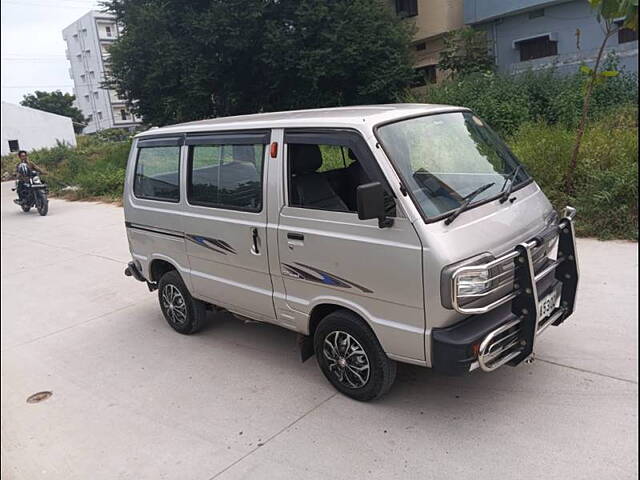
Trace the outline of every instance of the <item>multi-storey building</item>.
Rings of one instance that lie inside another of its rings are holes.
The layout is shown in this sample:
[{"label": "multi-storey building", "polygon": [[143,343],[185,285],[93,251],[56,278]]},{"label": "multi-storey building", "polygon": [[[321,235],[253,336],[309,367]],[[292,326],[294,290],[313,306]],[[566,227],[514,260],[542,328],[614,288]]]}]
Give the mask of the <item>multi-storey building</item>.
[{"label": "multi-storey building", "polygon": [[87,125],[82,132],[89,133],[111,128],[132,128],[140,124],[140,120],[130,113],[127,108],[125,100],[117,95],[115,91],[102,88],[102,83],[107,79],[109,72],[109,46],[120,36],[120,30],[113,16],[106,13],[91,10],[63,30],[63,38],[67,45],[66,55],[71,65],[69,72],[74,82],[74,91],[76,105],[83,113],[87,120]]},{"label": "multi-storey building", "polygon": [[[504,72],[513,73],[550,67],[554,65],[560,73],[576,73],[582,64],[593,65],[604,36],[603,30],[588,2],[584,0],[464,0],[464,23],[486,32],[499,70]],[[617,55],[620,66],[630,71],[638,71],[638,33],[622,27],[608,42],[605,54],[613,53]]]},{"label": "multi-storey building", "polygon": [[412,46],[414,57],[414,67],[421,75],[414,86],[419,86],[437,82],[444,74],[436,67],[439,62],[440,53],[444,47],[443,38],[446,33],[463,27],[463,0],[388,0],[395,13],[407,21],[415,24],[415,32]]}]

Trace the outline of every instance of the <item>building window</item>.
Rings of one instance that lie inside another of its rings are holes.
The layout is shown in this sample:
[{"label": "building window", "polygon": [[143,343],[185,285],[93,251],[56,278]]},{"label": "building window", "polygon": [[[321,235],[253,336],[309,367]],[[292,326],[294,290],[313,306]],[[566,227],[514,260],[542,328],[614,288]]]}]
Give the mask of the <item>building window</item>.
[{"label": "building window", "polygon": [[436,65],[429,65],[421,67],[414,69],[415,77],[411,85],[414,88],[436,83],[437,78],[436,74],[437,72]]},{"label": "building window", "polygon": [[15,152],[19,151],[19,144],[18,140],[8,140],[9,151],[11,152]]},{"label": "building window", "polygon": [[97,99],[99,98],[99,93],[98,91],[94,91],[94,98]]},{"label": "building window", "polygon": [[106,26],[105,29],[107,38],[108,37],[112,37],[112,31],[110,26]]},{"label": "building window", "polygon": [[632,29],[623,27],[623,22],[615,22],[619,25],[618,36],[618,43],[621,44],[636,41],[638,40],[638,32]]},{"label": "building window", "polygon": [[396,13],[401,17],[410,17],[418,15],[418,9],[417,0],[396,0]]},{"label": "building window", "polygon": [[103,119],[103,115],[102,112],[98,112],[97,115],[99,120],[102,120]]},{"label": "building window", "polygon": [[121,119],[121,120],[125,121],[128,120],[128,115],[125,109],[120,109],[119,111]]},{"label": "building window", "polygon": [[520,61],[524,61],[557,55],[557,41],[553,41],[547,36],[535,38],[518,42],[518,46],[520,51]]},{"label": "building window", "polygon": [[426,42],[420,42],[416,44],[415,45],[415,50],[418,51],[422,51],[426,50]]},{"label": "building window", "polygon": [[539,9],[529,12],[529,19],[533,19],[546,16],[545,15],[545,10],[543,9]]}]

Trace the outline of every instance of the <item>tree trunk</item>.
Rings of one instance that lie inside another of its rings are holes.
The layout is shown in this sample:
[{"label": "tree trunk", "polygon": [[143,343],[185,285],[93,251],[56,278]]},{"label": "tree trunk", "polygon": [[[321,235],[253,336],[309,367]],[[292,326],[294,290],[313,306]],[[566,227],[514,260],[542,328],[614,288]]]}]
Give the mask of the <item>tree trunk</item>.
[{"label": "tree trunk", "polygon": [[598,71],[607,41],[613,33],[608,26],[605,36],[598,53],[591,78],[588,84],[584,99],[582,113],[573,149],[569,167],[565,179],[565,191],[571,195],[574,193],[574,177],[577,166],[577,162],[582,139],[586,126],[590,104],[591,95],[596,82]]}]

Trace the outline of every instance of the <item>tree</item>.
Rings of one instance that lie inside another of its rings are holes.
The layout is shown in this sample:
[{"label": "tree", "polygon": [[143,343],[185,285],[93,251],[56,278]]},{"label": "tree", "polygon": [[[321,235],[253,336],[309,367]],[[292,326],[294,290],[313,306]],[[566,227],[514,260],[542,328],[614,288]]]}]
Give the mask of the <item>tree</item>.
[{"label": "tree", "polygon": [[453,75],[459,75],[463,76],[473,73],[484,73],[493,71],[495,66],[494,59],[489,52],[487,37],[485,32],[466,27],[446,34],[443,39],[444,47],[440,55],[440,60],[438,67],[442,70],[449,71]]},{"label": "tree", "polygon": [[577,166],[581,143],[588,119],[591,97],[595,86],[604,82],[610,77],[617,76],[618,72],[611,70],[600,72],[599,70],[606,45],[610,37],[617,33],[620,28],[628,28],[638,31],[638,0],[587,0],[596,13],[597,18],[603,29],[604,37],[596,57],[594,68],[583,65],[580,70],[588,76],[584,97],[581,118],[577,131],[571,158],[565,180],[565,186],[567,193],[574,194],[574,178]]},{"label": "tree", "polygon": [[411,27],[397,18],[383,0],[202,0],[186,2],[179,0],[108,0],[105,5],[123,25],[123,35],[110,49],[112,79],[108,85],[126,98],[135,100],[129,107],[147,123],[159,125],[218,116],[304,108],[391,102],[401,97],[413,78],[410,53]]},{"label": "tree", "polygon": [[20,104],[24,106],[72,118],[72,120],[75,133],[81,133],[86,124],[86,120],[81,111],[72,105],[76,96],[56,90],[52,92],[36,91],[32,94],[24,95]]}]

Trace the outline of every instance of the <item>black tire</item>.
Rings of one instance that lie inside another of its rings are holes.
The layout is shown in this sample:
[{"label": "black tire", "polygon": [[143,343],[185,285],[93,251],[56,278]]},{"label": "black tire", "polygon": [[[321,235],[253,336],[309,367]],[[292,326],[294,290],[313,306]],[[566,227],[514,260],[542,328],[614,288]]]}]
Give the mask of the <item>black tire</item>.
[{"label": "black tire", "polygon": [[31,207],[32,206],[25,205],[21,205],[21,209],[22,207],[23,212],[28,213],[30,211]]},{"label": "black tire", "polygon": [[[173,270],[164,274],[158,283],[158,296],[161,310],[168,324],[176,331],[182,334],[191,334],[195,333],[201,329],[206,319],[206,304],[193,298],[190,294],[178,272]],[[182,301],[177,295],[171,296],[177,291],[181,295]],[[182,310],[185,315],[178,315]],[[179,308],[181,304],[185,308]],[[162,297],[166,295],[166,300]]]},{"label": "black tire", "polygon": [[39,193],[39,198],[37,203],[37,207],[38,213],[42,216],[46,216],[48,212],[48,198],[46,193]]},{"label": "black tire", "polygon": [[[364,321],[357,315],[347,310],[337,310],[324,318],[317,327],[314,336],[314,349],[319,366],[325,376],[338,391],[358,401],[368,401],[378,398],[388,392],[394,382],[396,374],[396,362],[388,358],[374,333]],[[325,354],[325,339],[332,345],[337,340],[338,349],[345,347],[339,354],[340,360],[332,365],[327,355],[331,356],[334,350],[331,345],[327,346]],[[359,376],[355,376],[354,370],[345,364],[344,369],[338,364],[342,361],[346,363],[348,357],[354,358],[354,369],[362,369],[364,364],[368,364],[368,370],[357,370]],[[357,354],[358,349],[354,346],[353,339],[364,352],[365,356]],[[367,379],[361,386],[357,385],[365,380],[363,372],[368,371]],[[351,347],[350,354],[346,345],[347,341]],[[340,371],[344,380],[340,381]],[[341,337],[346,343],[340,342]]]}]

